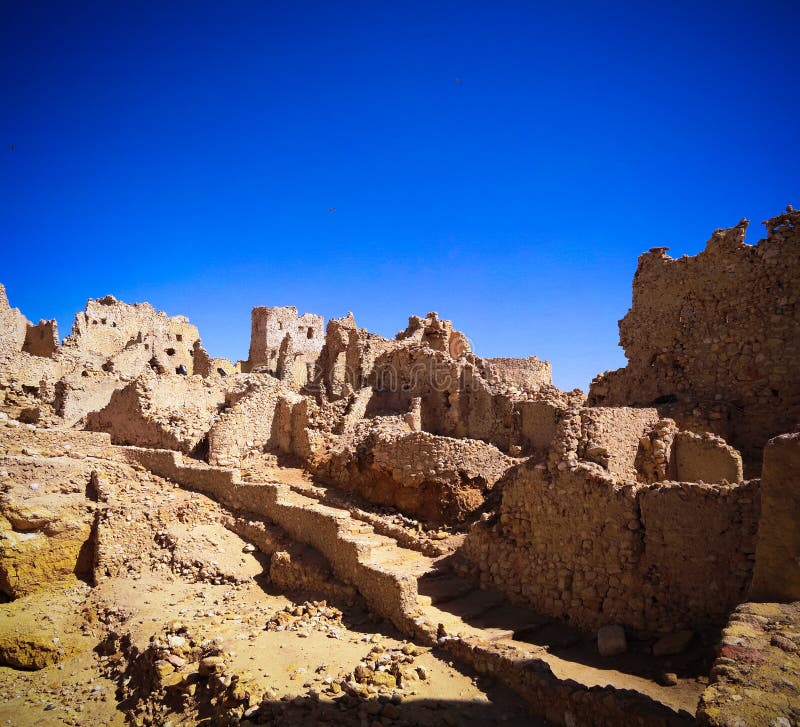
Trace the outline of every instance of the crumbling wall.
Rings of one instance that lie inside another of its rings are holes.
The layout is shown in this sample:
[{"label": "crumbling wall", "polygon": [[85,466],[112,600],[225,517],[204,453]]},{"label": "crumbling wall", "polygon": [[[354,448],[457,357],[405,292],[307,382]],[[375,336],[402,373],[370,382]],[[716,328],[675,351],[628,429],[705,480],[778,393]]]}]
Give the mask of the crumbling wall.
[{"label": "crumbling wall", "polygon": [[743,481],[743,468],[741,455],[722,439],[709,433],[700,435],[692,432],[678,432],[673,441],[671,456],[672,464],[671,470],[673,478],[682,481],[713,483],[733,483]]},{"label": "crumbling wall", "polygon": [[591,405],[657,406],[662,415],[675,419],[681,428],[700,432],[709,431],[722,435],[756,465],[761,461],[761,450],[769,437],[795,430],[800,420],[800,377],[796,374],[800,348],[800,212],[788,207],[785,213],[766,221],[767,237],[754,246],[745,245],[746,219],[733,228],[717,230],[697,256],[671,259],[662,246],[640,256],[633,284],[633,307],[620,322],[620,342],[628,359],[627,367],[600,375],[591,384],[589,399]]},{"label": "crumbling wall", "polygon": [[26,335],[22,350],[30,355],[48,358],[52,358],[59,349],[59,343],[57,323],[55,320],[40,320],[37,326],[27,322]]},{"label": "crumbling wall", "polygon": [[199,338],[198,330],[183,316],[168,317],[165,313],[157,311],[147,303],[130,305],[117,300],[112,295],[96,300],[89,300],[84,312],[77,314],[71,335],[65,339],[62,348],[62,356],[76,368],[102,370],[120,377],[135,378],[147,367],[161,373],[178,373],[183,366],[190,376],[194,369],[194,347]]},{"label": "crumbling wall", "polygon": [[539,360],[535,355],[527,358],[493,358],[485,359],[491,373],[487,378],[491,383],[502,382],[518,387],[536,389],[542,386],[552,386],[552,370],[550,361]]},{"label": "crumbling wall", "polygon": [[351,312],[346,317],[329,320],[326,330],[325,342],[317,361],[313,383],[315,389],[324,391],[326,396],[335,399],[347,396],[351,391],[363,388],[371,380],[376,361],[388,351],[398,347],[396,342],[358,328]]},{"label": "crumbling wall", "polygon": [[542,399],[540,400],[525,400],[516,402],[515,406],[518,416],[519,445],[523,451],[531,453],[538,459],[544,458],[559,429],[559,424],[564,408],[554,401]]},{"label": "crumbling wall", "polygon": [[4,286],[0,284],[0,357],[4,357],[21,351],[25,342],[28,322],[24,315],[18,309],[10,307]]},{"label": "crumbling wall", "polygon": [[638,499],[645,547],[637,568],[642,575],[641,590],[644,603],[644,613],[666,625],[687,622],[695,626],[722,623],[729,612],[746,597],[753,569],[759,513],[759,480],[729,486],[679,482],[656,483],[641,490]]},{"label": "crumbling wall", "polygon": [[52,399],[55,383],[62,374],[62,366],[53,356],[57,348],[57,335],[55,321],[41,321],[38,326],[33,326],[18,309],[10,308],[4,287],[0,284],[0,402],[28,421],[40,421],[43,410]]},{"label": "crumbling wall", "polygon": [[302,386],[313,378],[315,364],[324,343],[323,317],[308,313],[299,316],[295,306],[273,307],[260,307],[253,308],[251,316],[251,339],[248,363],[248,369],[264,371],[290,384]]},{"label": "crumbling wall", "polygon": [[426,432],[412,432],[398,417],[387,417],[361,423],[355,432],[354,441],[341,446],[316,472],[325,479],[344,489],[355,492],[371,502],[395,507],[404,512],[418,516],[433,523],[460,523],[483,506],[488,495],[515,462],[495,447],[480,441],[437,436]]},{"label": "crumbling wall", "polygon": [[757,519],[758,481],[725,487],[690,483],[623,484],[596,465],[588,463],[562,469],[528,463],[511,472],[505,481],[498,521],[476,523],[469,533],[461,552],[470,560],[483,584],[504,591],[512,601],[527,604],[544,614],[568,620],[580,628],[592,629],[617,622],[642,635],[666,633],[682,623],[696,628],[720,622],[744,595],[750,577]]},{"label": "crumbling wall", "polygon": [[755,571],[752,586],[751,599],[763,601],[800,601],[800,431],[772,439],[765,448],[761,492],[761,520],[759,524]]},{"label": "crumbling wall", "polygon": [[65,374],[55,384],[55,392],[53,406],[56,414],[61,417],[65,426],[74,426],[92,412],[97,412],[107,406],[114,392],[126,386],[127,382],[119,379],[102,371],[91,371],[82,369]]},{"label": "crumbling wall", "polygon": [[446,353],[452,358],[457,359],[470,352],[469,341],[464,334],[454,329],[452,321],[439,319],[437,312],[429,312],[424,318],[417,316],[410,316],[407,328],[396,335],[396,341],[412,342],[434,350]]},{"label": "crumbling wall", "polygon": [[492,368],[490,363],[470,353],[466,337],[454,330],[451,321],[441,321],[435,312],[424,317],[410,316],[408,328],[391,341],[358,328],[352,314],[329,322],[324,346],[318,360],[315,384],[324,397],[333,400],[345,398],[355,391],[371,386],[375,393],[369,399],[366,415],[409,415],[412,407],[420,429],[434,434],[483,440],[506,451],[513,447],[525,452],[543,455],[555,430],[560,411],[576,396],[583,401],[583,394],[568,395],[545,382],[544,370],[550,365],[535,358],[499,360],[524,371],[521,378],[529,380],[534,370],[541,381],[535,386],[518,386],[503,380],[504,364]]},{"label": "crumbling wall", "polygon": [[222,377],[231,376],[241,373],[241,362],[234,363],[227,359],[211,357],[202,345],[202,341],[199,338],[194,344],[193,351],[193,373],[205,377],[214,376],[218,376]]},{"label": "crumbling wall", "polygon": [[[285,387],[281,382],[267,375],[261,376],[252,373],[250,377],[256,379],[249,383],[247,391],[229,408],[223,412],[208,432],[208,460],[211,465],[230,467],[239,466],[244,455],[252,449],[261,449],[284,446],[284,451],[290,451],[286,446],[286,436],[280,437],[278,432],[284,432],[287,425],[280,417],[276,418],[276,412],[281,401],[293,405],[298,403],[304,398]],[[291,447],[291,433],[288,440]]]},{"label": "crumbling wall", "polygon": [[376,360],[369,383],[376,392],[367,413],[398,414],[408,411],[412,399],[420,397],[422,405],[422,426],[425,431],[441,434],[455,434],[459,426],[460,414],[458,406],[459,385],[462,378],[462,365],[443,353],[419,346],[392,347]]},{"label": "crumbling wall", "polygon": [[196,450],[225,406],[231,389],[237,386],[243,389],[246,383],[235,378],[225,380],[225,386],[220,379],[205,379],[199,376],[155,375],[151,373],[143,375],[123,388],[115,391],[107,404],[102,410],[88,414],[86,427],[90,430],[110,433],[113,444],[172,449],[189,454]]},{"label": "crumbling wall", "polygon": [[658,412],[654,409],[645,409],[597,407],[580,409],[581,431],[577,447],[578,457],[599,464],[607,471],[631,482],[636,481],[638,474],[636,463],[643,436],[653,428],[659,419]]},{"label": "crumbling wall", "polygon": [[582,392],[562,392],[554,387],[543,387],[539,390],[519,391],[504,385],[490,384],[483,376],[484,362],[470,353],[457,360],[442,352],[413,346],[391,349],[376,360],[370,382],[375,391],[366,414],[406,414],[414,399],[419,399],[421,428],[425,431],[446,436],[478,439],[493,444],[505,452],[516,446],[523,452],[544,456],[561,417],[568,407],[584,400]]}]

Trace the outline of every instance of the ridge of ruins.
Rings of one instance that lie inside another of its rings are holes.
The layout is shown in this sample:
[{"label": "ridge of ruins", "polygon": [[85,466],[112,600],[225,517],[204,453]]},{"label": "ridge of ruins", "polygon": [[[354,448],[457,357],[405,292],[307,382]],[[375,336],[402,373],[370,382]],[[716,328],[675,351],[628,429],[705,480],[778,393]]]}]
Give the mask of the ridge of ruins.
[{"label": "ridge of ruins", "polygon": [[353,314],[330,320],[289,307],[253,307],[247,360],[212,358],[190,320],[109,296],[89,301],[61,343],[55,319],[32,323],[0,293],[0,703],[0,718],[13,714],[17,724],[206,725],[294,724],[435,725],[485,724],[797,727],[800,721],[800,210],[788,209],[765,223],[766,238],[746,244],[747,221],[714,232],[701,253],[673,259],[659,246],[639,256],[630,310],[618,324],[627,366],[597,375],[586,392],[554,387],[550,363],[536,358],[483,358],[472,352],[468,337],[435,312],[413,317],[392,340],[358,327]]}]

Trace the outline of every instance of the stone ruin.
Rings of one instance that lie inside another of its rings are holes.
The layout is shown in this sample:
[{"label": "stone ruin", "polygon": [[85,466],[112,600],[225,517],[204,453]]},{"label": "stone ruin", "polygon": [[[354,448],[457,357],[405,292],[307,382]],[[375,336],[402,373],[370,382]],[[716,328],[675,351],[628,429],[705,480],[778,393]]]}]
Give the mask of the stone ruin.
[{"label": "stone ruin", "polygon": [[800,265],[796,251],[798,211],[790,209],[765,223],[769,234],[754,247],[744,242],[748,221],[744,220],[734,227],[715,231],[700,255],[671,259],[664,248],[654,248],[640,257],[633,285],[633,306],[620,323],[620,342],[629,361],[627,367],[600,375],[590,384],[589,403],[593,406],[652,406],[687,429],[717,433],[739,449],[757,472],[765,443],[772,437],[800,427],[800,383],[796,362],[800,353],[797,306]]},{"label": "stone ruin", "polygon": [[[641,256],[633,284],[633,305],[619,326],[628,366],[595,377],[587,394],[556,389],[546,360],[477,357],[466,336],[433,312],[410,321],[392,340],[359,328],[352,314],[328,321],[292,307],[253,308],[249,359],[235,362],[209,356],[190,321],[107,297],[90,301],[61,345],[54,320],[33,325],[0,294],[0,487],[0,589],[8,601],[0,618],[0,664],[41,670],[86,651],[86,645],[54,648],[35,623],[20,637],[21,615],[39,592],[58,603],[75,595],[62,582],[76,576],[89,585],[81,603],[106,615],[79,625],[101,642],[102,671],[119,688],[120,708],[135,725],[210,716],[214,724],[279,723],[285,709],[233,668],[234,656],[200,645],[189,657],[185,624],[142,642],[142,635],[117,613],[131,578],[190,579],[214,586],[246,587],[238,566],[209,565],[197,538],[242,538],[246,552],[262,555],[271,584],[287,593],[310,592],[383,620],[413,643],[401,656],[429,646],[518,693],[531,712],[549,723],[568,725],[706,725],[746,727],[800,725],[800,212],[791,209],[766,222],[767,237],[751,247],[743,241],[748,222],[714,233],[702,253],[673,260],[659,247]],[[326,684],[324,694],[338,698],[341,720],[382,714],[379,724],[403,723],[401,690],[418,679],[398,661],[363,661],[348,678]],[[273,631],[328,611],[308,604],[272,617]],[[324,721],[317,691],[303,713],[300,723]],[[64,640],[75,642],[64,614]]]}]

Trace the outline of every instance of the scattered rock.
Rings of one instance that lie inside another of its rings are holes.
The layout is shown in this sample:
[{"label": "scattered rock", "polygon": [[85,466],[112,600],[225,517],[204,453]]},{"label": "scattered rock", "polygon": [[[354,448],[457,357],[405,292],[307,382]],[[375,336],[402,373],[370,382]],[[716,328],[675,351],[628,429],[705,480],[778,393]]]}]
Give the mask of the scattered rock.
[{"label": "scattered rock", "polygon": [[659,683],[664,686],[676,686],[678,683],[678,678],[676,674],[671,672],[665,672],[660,675],[659,679]]}]

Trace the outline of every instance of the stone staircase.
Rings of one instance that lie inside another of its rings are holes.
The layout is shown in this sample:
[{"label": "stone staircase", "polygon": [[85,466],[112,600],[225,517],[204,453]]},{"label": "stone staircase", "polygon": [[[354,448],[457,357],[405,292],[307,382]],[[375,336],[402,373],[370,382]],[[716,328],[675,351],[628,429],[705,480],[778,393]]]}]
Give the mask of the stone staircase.
[{"label": "stone staircase", "polygon": [[295,540],[312,547],[326,558],[335,576],[356,588],[373,610],[408,635],[428,645],[437,645],[480,672],[497,677],[521,694],[537,714],[554,723],[569,725],[692,725],[697,696],[670,690],[648,679],[610,669],[600,668],[558,657],[545,646],[521,640],[550,621],[526,609],[511,604],[497,593],[481,590],[449,569],[446,556],[433,557],[400,545],[393,537],[376,532],[372,524],[353,518],[347,508],[333,507],[282,482],[241,483],[235,471],[184,463],[180,455],[172,451],[123,448],[130,459],[151,469],[154,473],[211,496],[229,508],[261,515],[274,523]]}]

